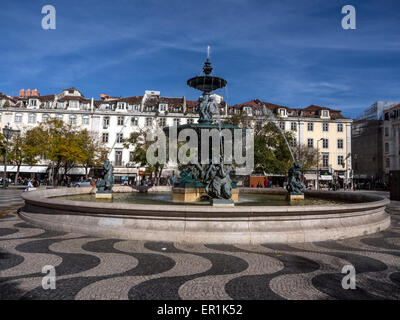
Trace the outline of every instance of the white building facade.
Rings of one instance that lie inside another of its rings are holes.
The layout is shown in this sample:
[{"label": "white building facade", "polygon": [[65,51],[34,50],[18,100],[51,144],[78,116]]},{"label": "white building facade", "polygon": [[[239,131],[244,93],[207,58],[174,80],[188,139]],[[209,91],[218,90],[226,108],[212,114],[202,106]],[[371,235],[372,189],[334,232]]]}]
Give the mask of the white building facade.
[{"label": "white building facade", "polygon": [[[28,94],[23,90],[18,98],[0,94],[0,129],[8,124],[14,129],[25,131],[51,118],[56,118],[82,129],[86,129],[96,135],[109,150],[109,159],[114,167],[114,174],[118,182],[118,177],[139,175],[144,168],[138,168],[132,160],[132,152],[135,146],[124,147],[123,140],[130,137],[131,133],[139,130],[193,123],[197,123],[198,117],[196,109],[199,101],[190,101],[183,97],[178,98],[162,97],[159,91],[146,90],[143,96],[121,97],[113,97],[102,94],[101,100],[87,99],[76,87],[63,90],[60,94],[40,96],[36,89]],[[269,109],[274,116],[274,122],[283,130],[292,131],[296,138],[296,143],[319,149],[321,153],[320,169],[327,171],[331,169],[336,170],[342,179],[349,179],[351,170],[351,126],[352,120],[344,118],[340,111],[312,105],[304,109],[290,108],[256,100],[232,106],[228,106],[221,96],[215,95],[219,108],[222,121],[232,115],[245,112],[257,121],[258,116],[263,121],[267,121],[263,116],[264,110]],[[172,174],[167,169],[165,174]],[[33,171],[37,169],[29,168]],[[314,171],[314,180],[316,176]]]}]

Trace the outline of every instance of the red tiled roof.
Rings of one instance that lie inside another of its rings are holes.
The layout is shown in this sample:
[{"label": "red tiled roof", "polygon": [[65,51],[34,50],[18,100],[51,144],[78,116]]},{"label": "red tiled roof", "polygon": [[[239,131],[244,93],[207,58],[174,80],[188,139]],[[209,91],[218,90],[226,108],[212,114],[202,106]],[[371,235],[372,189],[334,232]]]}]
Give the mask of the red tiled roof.
[{"label": "red tiled roof", "polygon": [[400,104],[397,104],[391,107],[384,111],[390,111],[395,109],[400,108]]},{"label": "red tiled roof", "polygon": [[339,110],[335,110],[327,107],[323,107],[314,105],[311,105],[307,107],[302,110],[328,110],[334,112],[342,112]]}]

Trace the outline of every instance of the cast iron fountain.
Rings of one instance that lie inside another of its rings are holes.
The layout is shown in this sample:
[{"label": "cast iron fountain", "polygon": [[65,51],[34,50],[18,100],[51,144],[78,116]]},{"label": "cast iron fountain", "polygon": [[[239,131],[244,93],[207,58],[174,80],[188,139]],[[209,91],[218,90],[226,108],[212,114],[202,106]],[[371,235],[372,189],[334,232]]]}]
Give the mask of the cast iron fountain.
[{"label": "cast iron fountain", "polygon": [[[188,86],[196,89],[202,91],[197,109],[199,116],[198,124],[192,124],[180,125],[176,128],[178,133],[185,129],[194,129],[200,139],[202,129],[211,130],[216,129],[220,132],[218,136],[219,152],[216,158],[211,157],[211,151],[207,163],[201,162],[201,142],[197,147],[197,158],[192,162],[182,166],[182,170],[180,178],[173,188],[173,197],[174,201],[185,202],[195,202],[203,200],[208,200],[214,205],[233,205],[234,201],[238,201],[238,194],[235,183],[231,179],[230,175],[233,169],[232,165],[224,162],[224,143],[232,143],[232,140],[222,143],[221,130],[228,129],[228,130],[241,129],[235,126],[228,124],[222,124],[219,115],[219,106],[215,98],[210,92],[224,87],[228,84],[225,79],[211,75],[213,69],[208,57],[203,68],[203,75],[192,78],[187,81]],[[214,120],[214,115],[218,115],[217,123]],[[167,131],[168,127],[163,130]]]},{"label": "cast iron fountain", "polygon": [[[384,208],[390,201],[383,196],[348,192],[338,192],[306,190],[304,201],[282,203],[288,193],[295,196],[303,193],[303,186],[301,182],[301,168],[296,162],[289,172],[289,182],[287,190],[268,188],[241,188],[238,200],[238,190],[230,177],[232,165],[225,160],[221,147],[218,155],[210,157],[206,163],[201,162],[201,145],[199,145],[198,162],[184,164],[181,175],[172,192],[164,192],[156,187],[144,194],[135,191],[136,198],[130,187],[112,185],[112,170],[110,164],[106,163],[104,179],[98,183],[99,195],[114,192],[112,202],[97,202],[94,188],[60,188],[22,193],[26,204],[19,212],[19,216],[26,221],[42,228],[59,231],[80,233],[97,236],[146,241],[164,241],[198,243],[236,244],[285,243],[308,242],[341,239],[380,232],[390,226],[390,217]],[[188,85],[203,92],[199,100],[199,123],[174,127],[179,132],[187,128],[194,129],[199,137],[203,129],[227,129],[232,130],[241,128],[219,122],[214,123],[212,116],[219,113],[219,107],[211,92],[219,88],[223,88],[227,83],[224,79],[211,76],[212,68],[208,58],[203,69],[204,75],[188,79]],[[211,206],[203,198],[214,202],[222,201],[223,205]],[[219,142],[222,147],[226,142],[219,136]],[[276,200],[282,204],[271,203],[271,198]],[[157,197],[163,197],[164,200],[155,201]],[[234,206],[233,201],[239,200]]]}]

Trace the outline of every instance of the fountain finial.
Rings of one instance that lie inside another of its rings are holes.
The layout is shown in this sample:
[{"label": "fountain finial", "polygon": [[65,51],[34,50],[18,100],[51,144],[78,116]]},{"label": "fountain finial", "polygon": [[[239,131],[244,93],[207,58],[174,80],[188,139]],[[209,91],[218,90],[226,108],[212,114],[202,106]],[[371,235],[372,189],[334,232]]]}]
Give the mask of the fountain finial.
[{"label": "fountain finial", "polygon": [[213,69],[211,65],[211,63],[208,57],[205,63],[204,62],[203,71],[206,76],[207,76],[211,73]]}]

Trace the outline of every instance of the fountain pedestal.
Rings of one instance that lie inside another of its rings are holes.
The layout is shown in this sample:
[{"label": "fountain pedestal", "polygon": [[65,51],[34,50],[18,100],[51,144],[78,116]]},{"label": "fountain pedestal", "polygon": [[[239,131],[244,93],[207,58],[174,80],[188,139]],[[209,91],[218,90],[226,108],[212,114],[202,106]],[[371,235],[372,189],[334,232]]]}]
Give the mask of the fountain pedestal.
[{"label": "fountain pedestal", "polygon": [[112,200],[113,198],[113,193],[98,193],[98,191],[95,195],[95,198],[98,199],[107,199]]},{"label": "fountain pedestal", "polygon": [[[205,188],[196,188],[174,187],[172,190],[172,200],[175,202],[198,202],[205,198],[203,197],[208,197],[207,192],[206,194]],[[232,198],[233,202],[237,202],[238,200],[239,195],[239,191],[237,188],[233,188],[232,191]]]},{"label": "fountain pedestal", "polygon": [[289,202],[300,201],[304,201],[304,194],[287,194],[287,200],[291,201]]}]

